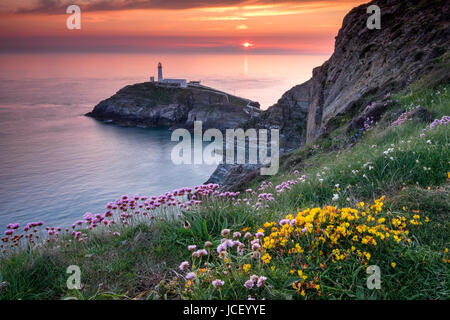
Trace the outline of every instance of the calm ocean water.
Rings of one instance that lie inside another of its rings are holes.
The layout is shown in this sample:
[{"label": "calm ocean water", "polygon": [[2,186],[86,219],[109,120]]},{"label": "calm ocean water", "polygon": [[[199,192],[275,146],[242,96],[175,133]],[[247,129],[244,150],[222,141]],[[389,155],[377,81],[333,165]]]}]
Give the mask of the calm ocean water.
[{"label": "calm ocean water", "polygon": [[148,77],[155,74],[157,62],[162,61],[166,77],[180,77],[201,81],[205,84],[234,94],[259,101],[264,109],[274,103],[286,90],[310,77],[312,68],[326,60],[327,56],[187,55],[121,55],[117,54],[71,55],[66,54],[26,55],[0,55],[0,232],[4,231],[6,224],[15,222],[24,223],[42,219],[47,225],[66,226],[78,219],[86,212],[102,212],[106,203],[114,200],[123,194],[157,195],[180,187],[197,185],[207,180],[216,166],[198,165],[174,165],[170,160],[170,152],[175,143],[170,141],[170,131],[163,129],[126,128],[100,123],[83,115],[101,100],[110,96],[125,85],[147,81]]}]

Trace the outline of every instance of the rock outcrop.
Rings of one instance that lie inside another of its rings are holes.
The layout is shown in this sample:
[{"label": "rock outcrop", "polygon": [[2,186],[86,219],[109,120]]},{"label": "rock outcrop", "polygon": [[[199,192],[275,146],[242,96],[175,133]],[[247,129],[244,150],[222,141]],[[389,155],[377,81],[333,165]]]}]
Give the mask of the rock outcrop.
[{"label": "rock outcrop", "polygon": [[242,126],[245,128],[270,129],[280,129],[280,143],[281,153],[294,149],[300,146],[304,143],[306,135],[306,125],[309,102],[309,96],[311,88],[311,80],[299,85],[295,86],[288,91],[279,99],[277,103],[266,110],[260,116],[249,121]]},{"label": "rock outcrop", "polygon": [[[408,1],[390,0],[377,0],[354,8],[344,18],[342,27],[336,37],[335,50],[330,59],[321,66],[313,70],[309,100],[306,141],[309,142],[333,129],[327,126],[336,115],[351,112],[356,113],[364,108],[367,103],[381,98],[387,93],[399,91],[426,75],[433,74],[432,82],[447,81],[450,77],[448,72],[440,72],[436,63],[440,57],[448,52],[450,43],[450,2],[443,0],[412,0]],[[381,8],[381,29],[368,29],[366,25],[368,16],[367,7],[373,4]]]},{"label": "rock outcrop", "polygon": [[203,129],[214,128],[221,130],[229,128],[236,128],[241,124],[259,115],[260,111],[255,102],[234,96],[206,87],[193,86],[185,88],[166,86],[160,86],[155,83],[147,82],[126,86],[111,97],[102,101],[87,115],[100,120],[105,120],[123,125],[148,127],[165,126],[173,128],[192,128],[195,121],[203,121]]}]

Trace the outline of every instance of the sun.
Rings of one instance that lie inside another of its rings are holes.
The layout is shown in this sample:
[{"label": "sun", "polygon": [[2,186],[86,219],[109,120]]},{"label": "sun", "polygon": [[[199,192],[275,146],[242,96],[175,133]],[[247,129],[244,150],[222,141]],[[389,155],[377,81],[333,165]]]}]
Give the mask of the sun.
[{"label": "sun", "polygon": [[245,48],[253,47],[254,45],[254,44],[247,42],[246,42],[241,45]]}]

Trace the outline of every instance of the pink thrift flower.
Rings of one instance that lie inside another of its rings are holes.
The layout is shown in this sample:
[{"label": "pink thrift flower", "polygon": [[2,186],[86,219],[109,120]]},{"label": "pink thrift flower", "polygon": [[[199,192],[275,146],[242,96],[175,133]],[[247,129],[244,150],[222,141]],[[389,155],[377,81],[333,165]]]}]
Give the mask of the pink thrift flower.
[{"label": "pink thrift flower", "polygon": [[181,263],[179,267],[180,270],[182,271],[186,270],[189,266],[189,262],[187,261],[185,261]]},{"label": "pink thrift flower", "polygon": [[254,285],[254,281],[250,280],[248,280],[244,283],[244,287],[248,289],[252,289]]},{"label": "pink thrift flower", "polygon": [[220,280],[221,279],[217,279],[213,281],[212,280],[212,284],[216,289],[224,285],[224,281]]},{"label": "pink thrift flower", "polygon": [[191,280],[195,278],[196,276],[194,272],[191,272],[187,274],[186,277],[187,280]]}]

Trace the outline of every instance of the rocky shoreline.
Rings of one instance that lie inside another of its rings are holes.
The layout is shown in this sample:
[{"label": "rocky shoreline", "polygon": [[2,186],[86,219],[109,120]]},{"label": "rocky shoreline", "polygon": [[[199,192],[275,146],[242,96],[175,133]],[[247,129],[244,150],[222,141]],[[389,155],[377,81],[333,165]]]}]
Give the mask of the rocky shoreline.
[{"label": "rocky shoreline", "polygon": [[93,111],[85,115],[96,119],[128,126],[152,127],[187,128],[192,128],[195,121],[202,121],[204,129],[213,128],[224,130],[238,127],[245,122],[259,116],[261,112],[258,103],[206,87],[193,86],[186,88],[171,86],[160,86],[155,83],[146,82],[127,86],[118,91],[115,95],[102,101],[94,107]]}]

